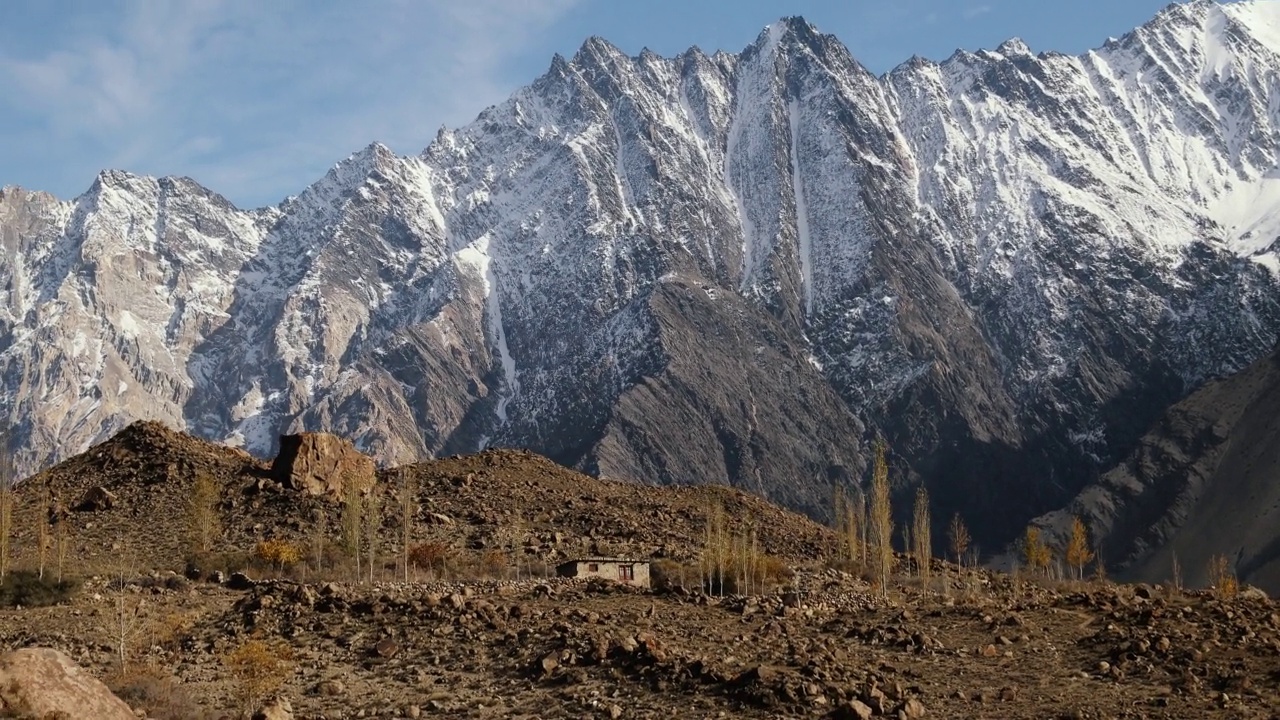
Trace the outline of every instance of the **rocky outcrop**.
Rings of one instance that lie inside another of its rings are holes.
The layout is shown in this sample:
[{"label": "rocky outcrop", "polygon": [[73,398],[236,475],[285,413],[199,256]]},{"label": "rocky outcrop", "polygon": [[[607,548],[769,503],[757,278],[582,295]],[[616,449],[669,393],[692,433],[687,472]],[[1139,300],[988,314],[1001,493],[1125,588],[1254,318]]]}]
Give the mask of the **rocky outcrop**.
[{"label": "rocky outcrop", "polygon": [[327,433],[302,433],[280,437],[280,451],[272,465],[271,472],[286,488],[339,500],[352,487],[361,492],[368,490],[376,482],[376,466],[371,458],[358,451],[350,441]]},{"label": "rocky outcrop", "polygon": [[102,487],[98,486],[88,489],[73,507],[75,512],[97,512],[111,509],[117,501],[115,494]]},{"label": "rocky outcrop", "polygon": [[118,698],[102,683],[90,675],[64,654],[56,650],[45,648],[25,648],[0,655],[0,715],[8,717],[55,718],[93,718],[97,720],[136,720],[136,715],[128,705]]},{"label": "rocky outcrop", "polygon": [[1154,582],[1173,581],[1176,563],[1183,582],[1194,587],[1206,584],[1209,558],[1223,554],[1241,580],[1280,595],[1280,485],[1275,480],[1280,474],[1280,354],[1279,350],[1236,375],[1211,382],[1171,408],[1142,439],[1133,453],[1078,495],[1067,507],[1035,520],[1061,540],[1066,537],[1072,515],[1084,519],[1111,570],[1126,578]]}]

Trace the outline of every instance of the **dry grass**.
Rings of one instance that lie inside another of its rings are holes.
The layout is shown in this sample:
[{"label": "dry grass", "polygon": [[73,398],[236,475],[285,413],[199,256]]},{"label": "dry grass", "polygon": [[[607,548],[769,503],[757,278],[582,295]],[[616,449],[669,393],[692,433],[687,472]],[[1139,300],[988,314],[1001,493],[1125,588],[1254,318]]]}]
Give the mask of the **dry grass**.
[{"label": "dry grass", "polygon": [[43,607],[68,602],[79,588],[79,582],[71,579],[57,580],[51,577],[42,579],[37,572],[27,571],[15,571],[9,573],[0,584],[0,607]]},{"label": "dry grass", "polygon": [[117,670],[102,679],[115,695],[132,707],[146,709],[147,717],[155,720],[211,720],[222,715],[200,705],[189,688],[165,668],[155,663],[134,664],[126,671]]}]

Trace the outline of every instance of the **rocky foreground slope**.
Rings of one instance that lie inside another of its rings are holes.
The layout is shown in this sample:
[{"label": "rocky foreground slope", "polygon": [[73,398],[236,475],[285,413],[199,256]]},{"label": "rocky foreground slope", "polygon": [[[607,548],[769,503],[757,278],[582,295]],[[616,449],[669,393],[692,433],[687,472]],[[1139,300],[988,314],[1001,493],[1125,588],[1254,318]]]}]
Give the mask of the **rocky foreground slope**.
[{"label": "rocky foreground slope", "polygon": [[1280,330],[1275,163],[1280,140],[1280,2],[1174,4],[1137,30],[1080,56],[1032,52],[1018,41],[936,62],[915,58],[880,78],[868,73],[839,41],[797,18],[775,22],[740,53],[629,56],[597,37],[465,128],[443,131],[419,156],[401,157],[374,143],[280,205],[246,212],[191,180],[103,172],[84,195],[69,201],[10,187],[0,198],[0,384],[21,468],[29,473],[105,439],[134,419],[157,420],[270,457],[281,432],[332,428],[393,465],[496,445],[526,447],[589,473],[659,483],[731,483],[821,517],[834,488],[864,476],[867,437],[881,432],[894,450],[898,479],[926,482],[943,509],[963,511],[985,545],[995,547],[1033,515],[1060,505],[1126,453],[1160,413],[1207,379],[1240,369],[1272,348]]}]

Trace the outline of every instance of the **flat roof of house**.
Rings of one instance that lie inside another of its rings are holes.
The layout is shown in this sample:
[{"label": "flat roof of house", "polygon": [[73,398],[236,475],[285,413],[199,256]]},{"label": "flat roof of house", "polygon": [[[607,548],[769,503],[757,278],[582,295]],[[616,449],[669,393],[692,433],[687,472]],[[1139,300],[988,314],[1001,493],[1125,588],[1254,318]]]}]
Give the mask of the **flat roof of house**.
[{"label": "flat roof of house", "polygon": [[625,563],[630,564],[647,563],[650,561],[644,560],[639,560],[626,558],[608,557],[586,557],[571,559],[561,562],[560,565],[586,562],[589,563]]}]

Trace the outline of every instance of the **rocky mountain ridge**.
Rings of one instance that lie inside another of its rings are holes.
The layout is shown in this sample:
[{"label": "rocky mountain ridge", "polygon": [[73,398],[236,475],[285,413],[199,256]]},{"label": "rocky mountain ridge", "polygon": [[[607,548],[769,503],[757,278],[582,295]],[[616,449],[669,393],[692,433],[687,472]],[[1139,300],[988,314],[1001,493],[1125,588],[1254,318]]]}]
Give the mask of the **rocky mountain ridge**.
[{"label": "rocky mountain ridge", "polygon": [[1152,582],[1181,581],[1193,586],[1208,583],[1208,566],[1213,556],[1224,556],[1236,576],[1273,594],[1280,592],[1280,490],[1275,482],[1280,454],[1280,354],[1279,350],[1232,376],[1211,382],[1171,408],[1140,441],[1134,452],[1083,490],[1069,505],[1035,520],[1049,534],[1065,538],[1072,516],[1083,518],[1115,573],[1124,578]]},{"label": "rocky mountain ridge", "polygon": [[390,465],[490,446],[525,446],[592,473],[659,483],[720,482],[744,487],[817,516],[826,512],[833,487],[863,477],[868,436],[885,435],[903,483],[927,482],[944,509],[964,511],[985,543],[1006,539],[1029,515],[1058,506],[1128,450],[1165,408],[1209,378],[1240,369],[1269,350],[1280,332],[1275,163],[1280,143],[1280,2],[1257,0],[1223,5],[1201,0],[1169,7],[1136,31],[1083,55],[1033,54],[1019,41],[937,62],[915,58],[880,78],[868,73],[839,41],[795,17],[771,25],[742,53],[628,56],[598,37],[462,130],[443,130],[421,155],[401,158],[376,143],[336,165],[326,177],[275,207],[245,212],[190,180],[104,172],[73,202],[9,187],[0,196],[0,381],[24,473],[80,450],[138,418],[159,420],[269,457],[280,432],[332,429]]}]

